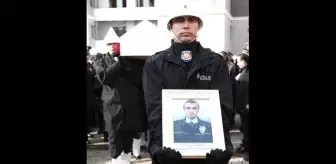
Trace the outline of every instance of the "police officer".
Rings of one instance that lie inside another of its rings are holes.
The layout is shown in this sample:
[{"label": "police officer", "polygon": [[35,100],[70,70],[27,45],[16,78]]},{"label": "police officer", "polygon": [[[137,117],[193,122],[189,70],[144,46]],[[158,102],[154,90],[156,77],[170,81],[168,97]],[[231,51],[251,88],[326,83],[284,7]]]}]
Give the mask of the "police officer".
[{"label": "police officer", "polygon": [[213,142],[212,133],[211,123],[202,120],[198,117],[199,109],[200,108],[199,103],[194,100],[190,99],[184,103],[183,107],[186,114],[186,117],[180,120],[178,120],[174,121],[174,142],[177,143],[211,143]]},{"label": "police officer", "polygon": [[114,49],[105,55],[111,55],[113,59],[116,56],[118,60],[114,61],[110,64],[103,62],[108,67],[101,69],[98,73],[105,88],[102,93],[102,97],[104,102],[104,116],[109,137],[109,152],[113,164],[130,164],[133,140],[135,138],[140,138],[140,134],[146,130],[147,126],[145,107],[142,84],[142,69],[145,62],[144,60],[125,58],[120,56],[118,43],[113,43],[110,47]]},{"label": "police officer", "polygon": [[[203,48],[200,43],[196,41],[198,30],[202,28],[203,24],[201,16],[186,7],[180,11],[176,10],[175,15],[171,16],[167,23],[167,27],[174,35],[174,41],[168,49],[161,51],[148,58],[144,67],[143,82],[150,135],[149,147],[149,151],[153,164],[190,163],[202,163],[221,164],[228,163],[233,153],[233,148],[229,134],[233,102],[231,84],[227,66],[220,55],[206,48]],[[162,106],[161,89],[215,89],[219,90],[223,126],[225,135],[226,149],[225,151],[217,149],[212,151],[206,155],[206,159],[182,159],[181,154],[177,151],[170,148],[162,148]]]}]

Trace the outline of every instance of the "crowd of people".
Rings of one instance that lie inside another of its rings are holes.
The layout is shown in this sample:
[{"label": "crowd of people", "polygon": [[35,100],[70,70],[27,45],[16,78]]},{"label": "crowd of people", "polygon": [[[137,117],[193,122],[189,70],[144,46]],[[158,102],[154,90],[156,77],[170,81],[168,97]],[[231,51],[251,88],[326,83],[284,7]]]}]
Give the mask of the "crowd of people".
[{"label": "crowd of people", "polygon": [[[244,154],[245,160],[248,160],[249,147],[248,130],[249,101],[249,58],[248,51],[235,55],[225,50],[217,53],[205,48],[196,40],[198,31],[203,25],[202,19],[193,13],[174,15],[167,23],[167,27],[175,36],[170,47],[147,58],[127,57],[120,56],[119,43],[107,43],[109,52],[92,56],[89,51],[89,46],[87,50],[87,121],[87,132],[89,133],[92,127],[98,127],[98,133],[104,134],[104,141],[109,143],[109,153],[113,164],[129,164],[132,152],[135,157],[140,158],[141,135],[143,135],[148,143],[147,148],[153,164],[169,164],[173,163],[180,164],[196,163],[219,164],[228,163],[235,152]],[[162,146],[162,110],[161,93],[162,89],[215,89],[219,90],[222,119],[226,150],[216,149],[207,153],[205,159],[184,159],[179,151]],[[234,150],[231,140],[229,131],[235,128],[235,115],[240,115],[242,124],[240,128],[244,135],[243,144],[238,148]],[[198,73],[207,74],[214,77],[208,82],[199,82],[196,76]]]}]

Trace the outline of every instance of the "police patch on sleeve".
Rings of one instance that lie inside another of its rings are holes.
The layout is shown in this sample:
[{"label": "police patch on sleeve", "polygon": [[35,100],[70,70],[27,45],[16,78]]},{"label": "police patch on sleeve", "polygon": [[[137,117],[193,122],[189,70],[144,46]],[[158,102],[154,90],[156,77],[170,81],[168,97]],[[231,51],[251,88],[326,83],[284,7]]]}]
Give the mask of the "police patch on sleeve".
[{"label": "police patch on sleeve", "polygon": [[184,51],[181,51],[181,58],[184,62],[188,62],[191,61],[192,57],[192,52],[188,50]]},{"label": "police patch on sleeve", "polygon": [[200,133],[204,134],[203,133],[205,132],[206,128],[205,126],[200,126],[199,129]]}]

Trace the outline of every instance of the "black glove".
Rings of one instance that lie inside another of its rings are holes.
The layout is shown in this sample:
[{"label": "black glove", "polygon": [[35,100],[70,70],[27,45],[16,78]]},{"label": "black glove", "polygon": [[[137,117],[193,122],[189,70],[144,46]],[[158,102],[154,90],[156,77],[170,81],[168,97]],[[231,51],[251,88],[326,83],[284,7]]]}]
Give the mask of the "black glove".
[{"label": "black glove", "polygon": [[182,164],[183,162],[182,157],[179,151],[177,151],[173,149],[164,147],[163,149],[156,152],[155,152],[154,156],[154,160],[159,164]]},{"label": "black glove", "polygon": [[226,150],[224,151],[220,149],[214,149],[216,150],[211,150],[209,154],[208,152],[206,155],[206,164],[227,164],[231,158],[233,154],[234,153]]}]

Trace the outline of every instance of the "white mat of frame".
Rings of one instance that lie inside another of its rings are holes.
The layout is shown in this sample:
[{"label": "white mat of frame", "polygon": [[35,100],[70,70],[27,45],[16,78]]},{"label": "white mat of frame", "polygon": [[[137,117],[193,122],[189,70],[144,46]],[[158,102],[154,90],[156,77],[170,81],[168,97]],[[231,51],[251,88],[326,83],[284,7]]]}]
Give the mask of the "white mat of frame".
[{"label": "white mat of frame", "polygon": [[229,160],[229,164],[249,164],[249,162],[242,159],[244,158],[241,157],[232,157],[230,161]]},{"label": "white mat of frame", "polygon": [[[233,157],[229,162],[229,164],[249,164],[249,162],[244,160],[242,159],[244,158],[238,157]],[[150,158],[144,158],[136,160],[132,159],[131,161],[131,164],[150,164],[152,163]],[[113,164],[110,161],[105,163],[103,164]]]}]

